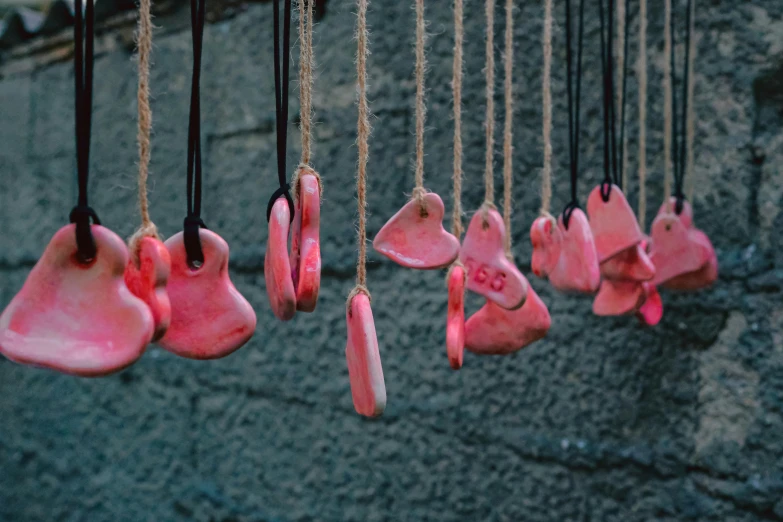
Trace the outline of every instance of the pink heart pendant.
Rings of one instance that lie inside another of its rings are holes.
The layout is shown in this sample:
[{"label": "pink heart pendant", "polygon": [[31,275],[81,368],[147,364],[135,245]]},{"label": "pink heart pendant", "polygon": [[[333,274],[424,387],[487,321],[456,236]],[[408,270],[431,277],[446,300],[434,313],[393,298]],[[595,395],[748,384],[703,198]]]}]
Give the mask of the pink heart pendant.
[{"label": "pink heart pendant", "polygon": [[124,272],[128,257],[126,245],[116,234],[99,225],[92,225],[91,230],[97,250],[95,258],[87,264],[78,262],[75,225],[66,225],[55,234],[41,257],[31,271],[23,287],[0,316],[0,353],[18,363],[53,369],[64,373],[87,377],[108,375],[131,365],[142,355],[153,334],[154,324],[150,309],[129,291],[124,281]]},{"label": "pink heart pendant", "polygon": [[642,242],[619,253],[600,264],[600,273],[606,279],[626,281],[635,281],[639,282],[651,280],[656,274],[656,267],[646,253]]},{"label": "pink heart pendant", "polygon": [[600,316],[616,316],[623,315],[634,312],[644,303],[645,295],[643,283],[632,281],[613,281],[605,278],[601,283],[598,293],[595,298],[593,304],[593,314]]},{"label": "pink heart pendant", "polygon": [[136,242],[138,265],[130,256],[123,276],[128,289],[148,306],[152,314],[155,327],[152,342],[156,341],[163,337],[171,321],[171,306],[166,287],[170,272],[170,255],[163,242],[154,237],[144,236]]},{"label": "pink heart pendant", "polygon": [[465,336],[464,295],[466,274],[464,268],[459,265],[454,265],[451,269],[448,276],[448,303],[446,336],[447,354],[452,369],[457,370],[461,368],[463,363]]},{"label": "pink heart pendant", "polygon": [[208,229],[199,229],[199,235],[204,258],[203,264],[197,268],[189,266],[182,232],[171,237],[164,243],[171,257],[171,274],[167,287],[172,309],[171,323],[167,332],[158,344],[165,349],[180,356],[193,359],[214,359],[227,356],[241,347],[252,337],[256,326],[256,315],[251,306],[232,284],[228,271],[229,247],[221,237]]},{"label": "pink heart pendant", "polygon": [[589,195],[587,203],[587,212],[592,230],[599,261],[601,263],[621,252],[637,244],[642,241],[643,236],[635,216],[622,191],[615,185],[611,185],[608,201],[604,201],[602,193],[602,185],[597,185]]},{"label": "pink heart pendant", "polygon": [[646,282],[642,284],[645,295],[645,299],[643,303],[636,313],[636,315],[640,322],[648,326],[654,326],[658,324],[662,318],[663,314],[663,305],[662,300],[655,286]]},{"label": "pink heart pendant", "polygon": [[459,240],[443,228],[444,206],[440,197],[434,193],[426,193],[423,198],[425,208],[423,211],[420,202],[414,198],[404,205],[381,229],[376,235],[373,244],[375,250],[404,267],[422,269],[433,269],[448,266],[457,258],[460,249]]},{"label": "pink heart pendant", "polygon": [[290,219],[290,212],[288,201],[283,197],[279,197],[274,203],[270,214],[268,226],[268,238],[264,262],[264,273],[269,303],[274,314],[279,320],[287,321],[293,318],[296,310],[296,296],[288,254],[288,238]]},{"label": "pink heart pendant", "polygon": [[386,392],[377,339],[372,312],[369,299],[366,294],[359,292],[351,298],[346,309],[347,341],[345,350],[353,401],[355,409],[361,416],[376,417],[383,413],[386,403]]},{"label": "pink heart pendant", "polygon": [[547,307],[531,287],[525,302],[521,308],[512,311],[504,309],[489,301],[467,320],[465,327],[465,347],[473,353],[487,355],[503,355],[513,353],[546,336],[551,324],[551,319]]},{"label": "pink heart pendant", "polygon": [[460,260],[467,270],[467,288],[483,296],[503,308],[510,310],[518,309],[524,304],[528,289],[528,282],[514,264],[505,256],[504,247],[505,228],[501,215],[493,208],[479,210],[472,218],[464,238],[460,254]]},{"label": "pink heart pendant", "polygon": [[533,245],[532,267],[535,274],[540,277],[548,276],[551,284],[560,291],[586,293],[594,293],[600,285],[600,274],[597,255],[590,227],[585,214],[578,208],[573,211],[569,220],[569,226],[566,230],[562,214],[555,227],[552,218],[542,217],[535,220],[531,228],[531,241]]},{"label": "pink heart pendant", "polygon": [[[653,281],[653,285],[658,285],[680,275],[698,270],[708,260],[703,255],[703,251],[698,244],[692,241],[689,233],[690,231],[674,212],[669,212],[664,208],[656,217],[651,226],[651,257],[656,269],[656,275]],[[685,222],[689,221],[686,216]]]},{"label": "pink heart pendant", "polygon": [[309,167],[300,167],[297,192],[296,211],[293,226],[290,257],[292,281],[295,291],[296,310],[306,312],[313,312],[316,306],[320,287],[321,261],[319,239],[320,217],[320,181]]},{"label": "pink heart pendant", "polygon": [[712,285],[718,277],[718,268],[717,257],[713,247],[708,237],[701,231],[697,229],[690,229],[689,233],[691,240],[698,245],[702,252],[702,256],[708,260],[697,270],[677,276],[663,283],[662,287],[673,290],[691,291],[706,288]]}]

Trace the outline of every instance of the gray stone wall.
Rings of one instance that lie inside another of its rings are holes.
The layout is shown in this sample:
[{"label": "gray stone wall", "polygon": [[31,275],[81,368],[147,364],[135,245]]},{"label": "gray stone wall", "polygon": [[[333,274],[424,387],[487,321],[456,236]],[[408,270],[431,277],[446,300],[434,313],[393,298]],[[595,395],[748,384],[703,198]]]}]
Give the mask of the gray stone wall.
[{"label": "gray stone wall", "polygon": [[[284,324],[274,320],[266,301],[262,264],[266,236],[264,211],[275,180],[271,5],[261,3],[206,27],[202,91],[206,221],[232,248],[232,278],[258,311],[258,330],[249,345],[224,360],[204,363],[180,359],[152,346],[140,362],[117,376],[92,380],[76,379],[0,361],[0,519],[4,521],[372,521],[376,520],[617,521],[682,520],[717,521],[783,520],[783,265],[780,204],[783,193],[783,2],[698,2],[696,87],[696,219],[718,249],[722,276],[713,289],[696,294],[664,293],[665,315],[661,325],[647,330],[630,318],[602,319],[591,315],[590,299],[562,296],[531,276],[531,282],[550,308],[554,324],[548,338],[508,358],[467,356],[462,371],[450,371],[444,349],[445,290],[443,273],[407,271],[371,254],[369,280],[388,393],[385,416],[369,422],[353,413],[344,358],[344,299],[354,283],[355,209],[354,3],[332,0],[317,32],[315,163],[325,182],[322,224],[323,286],[317,311]],[[0,67],[0,305],[8,303],[51,236],[65,222],[75,199],[72,68],[67,58],[30,68],[8,58]],[[377,0],[371,3],[370,97],[374,114],[369,173],[369,237],[405,200],[412,187],[413,132],[413,12],[409,2]],[[135,72],[128,26],[100,35],[96,65],[91,199],[106,225],[126,237],[136,228]],[[187,9],[157,17],[153,76],[154,139],[151,182],[151,214],[165,236],[177,233],[185,213],[184,177],[191,52]],[[520,2],[516,13],[514,157],[514,253],[529,273],[528,227],[537,214],[541,155],[541,2]],[[426,184],[451,207],[451,54],[453,34],[450,1],[430,2]],[[466,2],[466,67],[464,117],[466,209],[472,211],[482,202],[483,132],[483,2]],[[600,63],[597,52],[597,13],[588,6],[581,199],[601,177]],[[649,223],[662,194],[662,5],[650,1]],[[563,30],[555,29],[555,210],[567,202],[567,180]],[[629,78],[630,165],[635,174],[636,80]],[[292,83],[289,165],[298,159],[296,84]],[[503,10],[498,5],[496,34],[503,34]],[[638,185],[634,179],[628,197],[635,206]]]}]

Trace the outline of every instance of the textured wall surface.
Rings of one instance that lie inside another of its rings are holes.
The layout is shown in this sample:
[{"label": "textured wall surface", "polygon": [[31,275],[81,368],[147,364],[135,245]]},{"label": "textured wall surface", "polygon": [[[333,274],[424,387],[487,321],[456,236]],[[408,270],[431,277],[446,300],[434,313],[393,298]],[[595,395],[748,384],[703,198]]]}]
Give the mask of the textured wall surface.
[{"label": "textured wall surface", "polygon": [[[658,328],[642,329],[633,318],[600,319],[591,315],[591,299],[561,296],[531,276],[531,282],[551,309],[553,326],[548,338],[508,358],[467,356],[462,371],[450,371],[444,348],[445,273],[406,271],[372,253],[368,276],[389,397],[385,416],[369,422],[353,413],[344,357],[344,301],[353,284],[355,251],[355,141],[354,3],[332,0],[316,34],[317,67],[314,166],[323,174],[323,288],[316,313],[283,324],[274,319],[267,304],[262,269],[266,204],[275,182],[271,5],[261,3],[206,27],[202,90],[206,223],[231,244],[233,281],[254,305],[259,319],[254,339],[236,354],[214,363],[182,360],[154,347],[136,365],[118,375],[96,380],[76,379],[0,361],[0,521],[373,521],[377,520],[626,521],[673,520],[728,521],[783,520],[783,252],[781,201],[783,194],[783,2],[698,2],[696,87],[696,223],[713,238],[722,272],[714,289],[696,294],[663,294],[666,315]],[[50,64],[14,69],[13,59],[0,65],[0,304],[7,304],[75,201],[72,68],[67,57]],[[369,176],[369,237],[405,200],[413,185],[412,2],[377,0],[371,3],[370,97],[374,113]],[[126,237],[136,228],[135,69],[128,26],[99,36],[96,70],[91,201],[106,225]],[[184,179],[191,51],[187,9],[157,18],[153,76],[154,137],[151,184],[152,216],[165,236],[177,233],[185,214]],[[525,272],[529,272],[528,227],[537,214],[541,155],[541,2],[517,2],[514,148],[514,251]],[[453,37],[450,1],[428,2],[429,54],[426,184],[451,207],[451,53]],[[466,65],[464,127],[467,219],[483,198],[483,2],[466,2]],[[597,13],[588,7],[581,197],[602,177]],[[649,222],[662,194],[662,12],[659,2],[650,2]],[[564,35],[560,23],[555,27],[555,210],[567,200],[564,64]],[[289,164],[298,158],[296,83],[292,82]],[[635,174],[636,79],[629,78],[631,167]],[[503,10],[498,5],[496,35],[503,35]],[[502,97],[498,87],[498,132],[502,123]],[[633,181],[628,198],[636,206],[637,183]]]}]

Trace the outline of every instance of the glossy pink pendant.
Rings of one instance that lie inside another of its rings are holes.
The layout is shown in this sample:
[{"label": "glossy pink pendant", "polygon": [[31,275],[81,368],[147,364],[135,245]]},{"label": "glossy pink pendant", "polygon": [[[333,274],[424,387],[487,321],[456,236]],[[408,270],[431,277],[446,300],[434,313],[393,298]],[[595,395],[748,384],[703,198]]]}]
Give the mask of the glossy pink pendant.
[{"label": "glossy pink pendant", "polygon": [[433,269],[448,266],[458,257],[460,247],[459,240],[443,228],[444,206],[440,197],[434,193],[426,193],[423,197],[425,207],[423,211],[420,203],[414,198],[404,205],[381,229],[376,235],[373,244],[375,250],[404,267],[422,269]]},{"label": "glossy pink pendant", "polygon": [[463,267],[459,265],[454,265],[451,270],[448,276],[448,302],[447,317],[446,340],[448,358],[452,369],[457,370],[462,367],[463,361],[465,338],[464,298],[466,273]]},{"label": "glossy pink pendant", "polygon": [[604,201],[601,192],[601,185],[597,185],[589,195],[587,203],[587,211],[600,263],[637,244],[642,241],[643,236],[635,216],[622,191],[615,185],[611,185],[608,201]]},{"label": "glossy pink pendant", "polygon": [[600,275],[597,255],[590,227],[585,214],[578,208],[571,213],[568,230],[564,227],[562,214],[559,219],[556,226],[551,218],[542,216],[536,219],[531,227],[530,235],[533,247],[532,270],[539,277],[548,277],[552,285],[559,290],[566,292],[594,293],[600,285]]},{"label": "glossy pink pendant", "polygon": [[[656,217],[651,227],[651,256],[657,272],[652,284],[658,285],[680,275],[699,270],[707,260],[702,249],[697,242],[691,240],[690,231],[674,212],[668,212],[665,208]],[[690,220],[686,217],[686,222]]]},{"label": "glossy pink pendant", "polygon": [[313,312],[316,306],[320,287],[321,267],[321,260],[319,239],[320,219],[320,183],[317,177],[305,168],[300,168],[297,193],[296,210],[293,226],[290,257],[292,282],[295,290],[296,309],[305,312]]},{"label": "glossy pink pendant", "polygon": [[634,312],[639,309],[644,302],[645,298],[643,283],[632,281],[615,281],[604,279],[594,300],[593,305],[593,314],[600,316],[616,316],[628,314]]},{"label": "glossy pink pendant", "polygon": [[271,211],[268,226],[268,238],[264,262],[264,273],[269,303],[274,314],[279,320],[288,321],[294,317],[296,309],[296,296],[288,254],[288,238],[290,219],[290,211],[287,200],[283,197],[279,197],[275,202]]},{"label": "glossy pink pendant", "polygon": [[377,339],[372,312],[368,296],[363,293],[357,293],[349,302],[346,311],[347,335],[347,342],[345,350],[354,407],[358,414],[369,417],[377,417],[383,413],[386,403],[386,392]]},{"label": "glossy pink pendant", "polygon": [[164,244],[158,238],[146,236],[136,242],[138,266],[131,257],[128,261],[124,275],[125,282],[129,290],[146,304],[151,311],[155,326],[152,341],[154,342],[162,338],[169,326],[171,319],[171,306],[166,287],[170,272],[170,255]]},{"label": "glossy pink pendant", "polygon": [[485,297],[499,306],[508,310],[518,309],[524,304],[528,290],[528,282],[514,264],[505,255],[504,248],[505,226],[499,213],[493,208],[486,211],[480,210],[472,218],[464,238],[460,254],[460,260],[467,270],[467,288]]},{"label": "glossy pink pendant", "polygon": [[171,274],[167,287],[172,309],[171,323],[167,332],[158,344],[165,349],[180,356],[193,359],[214,359],[227,356],[243,346],[253,335],[256,325],[256,315],[251,306],[232,284],[228,274],[229,246],[220,236],[206,229],[200,229],[199,234],[204,260],[203,265],[197,268],[189,266],[182,232],[171,237],[165,243],[171,257]]},{"label": "glossy pink pendant", "polygon": [[78,262],[75,225],[66,225],[55,234],[41,257],[31,271],[23,287],[0,316],[0,353],[18,363],[47,368],[69,374],[88,377],[109,375],[131,365],[142,355],[153,334],[153,319],[149,308],[129,291],[124,281],[124,272],[128,257],[126,245],[116,234],[99,225],[92,225],[91,229],[97,250],[96,258],[85,264]]},{"label": "glossy pink pendant", "polygon": [[663,305],[662,300],[655,286],[647,282],[641,284],[645,295],[644,302],[635,314],[640,322],[648,326],[654,326],[658,324],[662,318],[663,314]]},{"label": "glossy pink pendant", "polygon": [[662,287],[673,290],[691,291],[706,288],[712,285],[718,277],[718,266],[717,257],[713,247],[708,237],[701,231],[697,229],[691,229],[689,233],[692,241],[696,243],[702,251],[702,256],[708,260],[698,270],[677,276],[663,283]]},{"label": "glossy pink pendant", "polygon": [[466,336],[465,341],[465,347],[473,353],[487,355],[503,355],[515,352],[545,337],[551,325],[551,318],[546,306],[534,290],[530,288],[525,303],[521,308],[512,311],[504,309],[489,301],[467,320],[465,327]]},{"label": "glossy pink pendant", "polygon": [[603,277],[607,279],[625,281],[635,281],[639,282],[652,280],[656,273],[656,268],[652,261],[645,251],[645,248],[640,243],[619,253],[600,264],[600,272]]}]

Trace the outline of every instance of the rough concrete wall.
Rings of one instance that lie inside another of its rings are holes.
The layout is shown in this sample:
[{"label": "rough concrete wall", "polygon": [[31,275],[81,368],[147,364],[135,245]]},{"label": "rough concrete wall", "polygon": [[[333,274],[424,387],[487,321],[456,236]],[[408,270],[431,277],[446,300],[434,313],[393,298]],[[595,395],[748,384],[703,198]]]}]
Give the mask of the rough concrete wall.
[{"label": "rough concrete wall", "polygon": [[[781,199],[783,2],[699,2],[695,218],[718,248],[722,277],[712,290],[690,295],[663,294],[666,310],[661,326],[644,330],[631,318],[602,319],[591,316],[590,299],[562,296],[531,276],[531,281],[552,311],[553,327],[547,339],[506,358],[467,356],[463,371],[450,371],[444,349],[445,288],[443,272],[410,272],[372,255],[369,279],[389,398],[387,413],[371,422],[353,413],[344,358],[344,300],[353,283],[355,205],[352,182],[355,169],[354,6],[350,0],[332,0],[317,33],[316,133],[314,163],[325,179],[322,240],[324,280],[317,312],[284,324],[274,320],[266,300],[261,260],[266,237],[264,211],[275,177],[270,5],[260,5],[206,28],[202,92],[206,222],[232,245],[232,278],[259,314],[258,330],[250,345],[222,361],[185,361],[153,347],[137,365],[110,379],[83,380],[0,362],[0,519],[8,521],[360,521],[383,520],[634,521],[667,520],[734,521],[783,520],[783,376]],[[0,227],[0,303],[7,304],[75,200],[71,65],[66,62],[0,78]],[[412,189],[412,11],[408,2],[377,0],[371,3],[370,97],[375,115],[369,174],[370,238]],[[114,34],[103,35],[96,70],[91,196],[104,223],[125,237],[135,229],[135,78],[131,50]],[[151,200],[153,217],[165,235],[176,233],[184,216],[184,170],[191,53],[186,11],[158,19],[153,76],[155,126]],[[520,2],[516,16],[515,255],[527,272],[530,253],[526,232],[537,211],[540,161],[540,2]],[[430,59],[426,183],[450,205],[452,23],[449,2],[428,2]],[[466,2],[465,207],[474,210],[482,199],[483,131],[483,2]],[[589,14],[584,114],[582,199],[601,176],[601,130],[596,14]],[[661,197],[661,6],[650,2],[650,219]],[[563,31],[555,28],[555,209],[567,201]],[[290,165],[298,158],[298,134],[291,124]],[[634,122],[636,83],[630,79],[629,92]],[[503,12],[498,5],[496,34],[502,34]],[[634,171],[636,148],[629,150]]]}]

